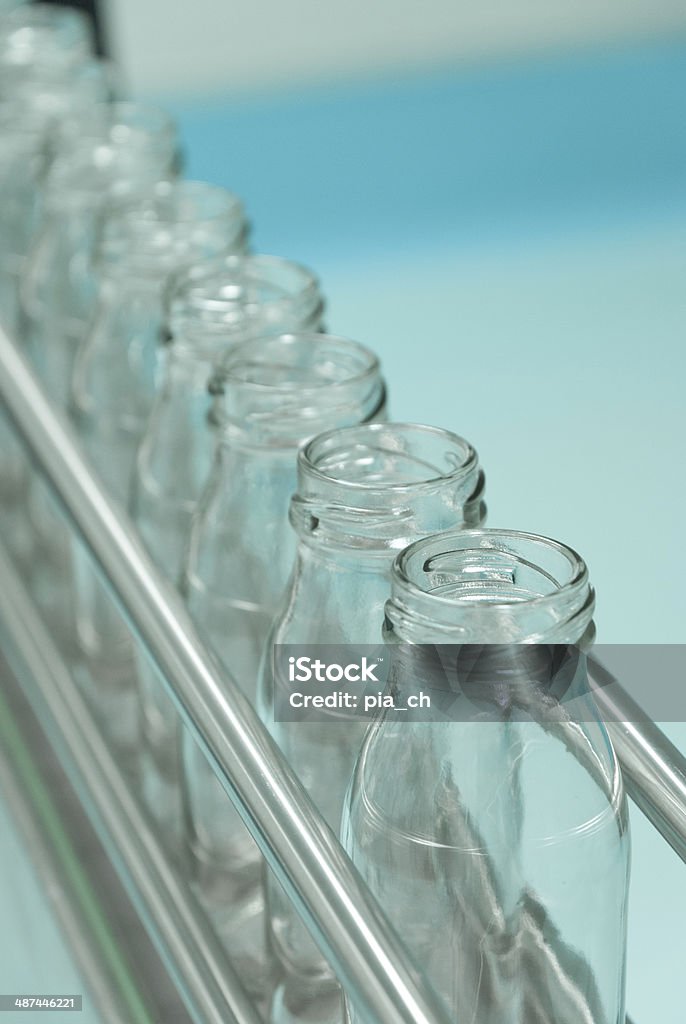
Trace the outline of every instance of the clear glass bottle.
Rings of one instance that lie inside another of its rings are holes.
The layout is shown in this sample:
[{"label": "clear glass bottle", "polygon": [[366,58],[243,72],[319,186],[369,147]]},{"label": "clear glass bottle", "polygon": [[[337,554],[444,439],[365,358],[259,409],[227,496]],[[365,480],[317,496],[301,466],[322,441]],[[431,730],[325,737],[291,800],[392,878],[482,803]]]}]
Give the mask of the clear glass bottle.
[{"label": "clear glass bottle", "polygon": [[112,494],[124,502],[128,499],[130,479],[136,452],[153,406],[159,375],[160,343],[165,331],[165,290],[171,277],[182,267],[202,262],[222,252],[242,253],[246,240],[246,222],[241,201],[229,191],[201,182],[184,181],[176,183],[160,183],[149,197],[113,210],[104,222],[96,256],[99,279],[98,300],[92,324],[77,356],[72,382],[72,411],[82,440]]},{"label": "clear glass bottle", "polygon": [[[164,328],[164,291],[170,277],[181,268],[222,252],[241,251],[246,239],[245,215],[239,199],[224,189],[201,182],[160,183],[149,198],[120,208],[105,220],[98,249],[99,293],[93,324],[76,358],[73,381],[73,417],[85,450],[112,497],[127,505],[136,452],[152,408],[158,381],[160,339]],[[95,700],[108,723],[117,721],[116,742],[125,747],[136,746],[137,703],[132,662],[133,652],[129,630],[110,598],[83,547],[74,547],[76,618],[78,642],[98,682]]]},{"label": "clear glass bottle", "polygon": [[[589,690],[583,650],[592,641],[594,598],[585,564],[573,550],[545,538],[515,532],[488,530],[439,535],[414,543],[399,556],[393,568],[391,597],[386,607],[385,639],[392,645],[391,690],[398,708],[423,692],[433,701],[428,720],[411,721],[402,712],[388,709],[367,733],[343,811],[342,839],[349,854],[455,1019],[486,1024],[529,1024],[538,1020],[560,1024],[623,1024],[629,839],[627,807],[618,764]],[[347,1010],[352,1024],[362,1021],[352,1004]]]},{"label": "clear glass bottle", "polygon": [[[69,407],[74,360],[94,314],[97,290],[93,261],[95,245],[101,219],[110,207],[150,193],[158,181],[172,177],[177,144],[174,123],[157,108],[134,104],[113,105],[108,140],[88,136],[57,155],[45,181],[43,211],[35,240],[29,252],[20,291],[21,331],[28,353],[51,399],[63,410]],[[136,122],[135,145],[130,145],[133,134],[130,122]]]},{"label": "clear glass bottle", "polygon": [[[175,122],[166,112],[155,106],[128,100],[111,101],[102,96],[99,101],[93,101],[66,110],[55,125],[55,155],[68,154],[75,145],[82,147],[89,142],[92,146],[105,145],[131,153],[156,153],[166,169],[173,165],[175,151],[179,144]],[[111,71],[103,66],[101,76],[109,75],[109,84],[111,89]]]},{"label": "clear glass bottle", "polygon": [[[193,512],[207,480],[217,438],[207,422],[209,404],[208,383],[214,367],[233,345],[256,332],[257,336],[284,331],[311,332],[320,327],[323,303],[316,278],[304,268],[275,257],[249,256],[243,259],[216,260],[214,270],[203,270],[203,285],[198,285],[199,268],[170,282],[167,298],[167,342],[163,350],[162,382],[137,455],[131,493],[131,514],[151,554],[175,584],[180,580]],[[178,748],[176,742],[177,718],[154,669],[143,653],[138,659],[138,674],[142,706],[142,779],[146,800],[169,837],[179,836],[180,827]],[[291,342],[287,338],[278,344],[283,351],[290,351]],[[263,342],[255,343],[256,358],[260,358]]]},{"label": "clear glass bottle", "polygon": [[[117,75],[112,65],[104,59],[93,57],[72,67],[58,68],[37,66],[28,74],[12,82],[0,95],[0,107],[14,108],[20,116],[40,125],[46,136],[54,132],[56,136],[60,135],[62,122],[66,121],[70,124],[86,126],[93,117],[91,106],[107,103],[115,97],[117,85]],[[78,130],[72,134],[72,143],[84,136]],[[54,156],[57,147],[50,138],[49,153]]]},{"label": "clear glass bottle", "polygon": [[[45,180],[42,214],[20,286],[20,334],[27,353],[51,401],[63,410],[68,406],[75,355],[84,338],[94,312],[97,290],[93,259],[95,241],[102,216],[111,204],[149,193],[160,179],[170,176],[176,145],[171,143],[167,118],[162,126],[156,109],[151,117],[150,146],[130,147],[87,141],[54,160]],[[54,634],[71,656],[74,617],[69,583],[71,576],[71,548],[69,532],[52,497],[39,475],[29,481],[29,514],[35,541],[31,578],[34,594],[50,623]]]},{"label": "clear glass bottle", "polygon": [[[250,699],[254,702],[260,654],[292,566],[295,539],[288,522],[288,504],[296,483],[296,453],[301,444],[323,428],[378,419],[385,414],[385,387],[375,355],[356,343],[323,335],[295,335],[244,343],[231,352],[212,385],[216,395],[213,414],[220,437],[209,482],[193,522],[183,585],[189,608],[199,628]],[[273,962],[268,952],[261,861],[258,849],[191,738],[183,736],[183,788],[192,870],[198,890],[250,992],[266,997],[267,980],[273,976]]]},{"label": "clear glass bottle", "polygon": [[[23,341],[19,302],[20,284],[26,269],[26,263],[40,223],[45,175],[54,151],[53,138],[57,126],[67,114],[77,120],[87,108],[103,101],[109,92],[102,63],[92,60],[76,67],[55,71],[35,68],[35,73],[14,83],[9,96],[0,99],[0,189],[3,199],[0,209],[0,306],[3,322],[19,346]],[[33,541],[31,528],[25,516],[29,490],[30,466],[26,453],[5,418],[0,413],[0,507],[3,513],[5,544],[24,567],[29,565]]]},{"label": "clear glass bottle", "polygon": [[296,331],[304,332],[321,330],[324,305],[319,282],[311,271],[295,262],[275,256],[262,254],[250,254],[239,258],[228,256],[198,264],[179,274],[170,282],[168,314],[168,324],[171,335],[191,340],[200,337],[206,345],[212,336],[234,344],[244,339]]},{"label": "clear glass bottle", "polygon": [[[343,799],[368,723],[362,719],[342,719],[335,713],[317,724],[275,720],[273,645],[372,645],[379,642],[394,555],[414,540],[439,530],[480,524],[485,517],[484,480],[476,452],[467,441],[448,431],[418,424],[388,423],[343,428],[316,437],[298,453],[298,486],[290,506],[290,520],[298,538],[295,567],[265,650],[258,701],[260,714],[332,829],[338,833]],[[341,999],[334,975],[278,883],[270,876],[267,884],[272,941],[285,975],[275,998],[271,1019],[277,1024],[296,1021],[340,1023]]]}]

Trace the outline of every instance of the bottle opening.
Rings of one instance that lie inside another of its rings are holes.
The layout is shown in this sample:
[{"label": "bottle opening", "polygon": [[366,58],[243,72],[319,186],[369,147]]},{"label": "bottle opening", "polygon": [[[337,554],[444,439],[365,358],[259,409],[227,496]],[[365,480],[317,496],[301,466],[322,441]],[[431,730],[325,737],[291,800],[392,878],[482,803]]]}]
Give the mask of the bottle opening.
[{"label": "bottle opening", "polygon": [[177,269],[229,250],[234,246],[242,244],[245,222],[241,203],[236,196],[224,189],[201,182],[183,181],[179,182],[159,182],[147,196],[129,204],[116,206],[104,224],[98,252],[101,259],[121,275],[142,274],[163,281]]},{"label": "bottle opening", "polygon": [[317,437],[310,442],[300,458],[302,472],[315,474],[335,484],[368,488],[411,488],[418,484],[430,484],[458,476],[466,475],[476,467],[478,462],[476,452],[468,441],[449,431],[419,424],[399,423],[376,423],[339,430]]},{"label": "bottle opening", "polygon": [[316,331],[321,325],[323,303],[317,279],[310,271],[300,265],[278,257],[262,255],[248,255],[240,258],[229,256],[192,268],[176,277],[170,284],[168,302],[170,326],[174,336],[212,331],[232,336],[234,340],[264,334],[278,334],[288,331]]},{"label": "bottle opening", "polygon": [[392,596],[386,610],[392,624],[397,616],[402,632],[404,620],[421,619],[427,629],[455,630],[456,639],[480,642],[533,642],[538,639],[577,643],[591,623],[595,599],[585,563],[571,548],[545,537],[513,531],[470,530],[427,538],[410,546],[398,558],[394,566]]},{"label": "bottle opening", "polygon": [[210,382],[210,392],[216,396],[212,418],[234,438],[243,435],[258,443],[266,442],[289,448],[298,447],[310,437],[333,423],[344,425],[364,421],[377,413],[384,403],[385,389],[377,357],[362,345],[346,339],[321,334],[301,333],[254,339],[232,347]]}]

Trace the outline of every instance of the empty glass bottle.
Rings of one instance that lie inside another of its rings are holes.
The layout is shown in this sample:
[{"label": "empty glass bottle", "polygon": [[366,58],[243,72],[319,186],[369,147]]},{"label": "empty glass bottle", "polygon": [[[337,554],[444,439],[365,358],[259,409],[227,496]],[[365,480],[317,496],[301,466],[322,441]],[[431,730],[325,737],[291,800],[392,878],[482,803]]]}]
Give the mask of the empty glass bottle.
[{"label": "empty glass bottle", "polygon": [[23,275],[28,254],[40,221],[44,176],[63,136],[65,150],[84,138],[87,124],[94,129],[104,110],[113,111],[118,106],[106,102],[111,88],[109,71],[102,61],[90,60],[73,68],[38,70],[30,78],[15,87],[0,102],[0,136],[3,142],[0,157],[0,184],[4,201],[0,207],[0,296],[5,323],[18,335],[21,327],[18,316],[19,283]]},{"label": "empty glass bottle", "polygon": [[160,342],[165,326],[164,289],[178,268],[215,256],[220,252],[241,252],[246,240],[245,216],[240,201],[228,191],[205,183],[184,181],[173,184],[160,183],[149,197],[115,209],[105,221],[97,251],[98,297],[94,320],[79,350],[73,376],[72,409],[81,438],[111,492],[121,500],[127,500],[135,453],[153,405],[159,373]]},{"label": "empty glass bottle", "polygon": [[233,344],[243,339],[277,334],[289,331],[321,331],[324,304],[318,280],[308,269],[289,260],[265,254],[251,254],[238,259],[234,256],[224,257],[198,264],[179,274],[170,282],[168,316],[169,331],[173,337],[202,338],[205,345],[213,336]]},{"label": "empty glass bottle", "polygon": [[[262,717],[334,832],[339,830],[343,799],[368,723],[331,713],[327,722],[275,721],[275,671],[273,644],[374,644],[380,642],[384,606],[390,587],[390,571],[395,554],[413,540],[444,528],[479,525],[485,516],[484,479],[475,450],[467,441],[445,430],[417,424],[388,423],[348,427],[317,436],[298,455],[298,487],[290,505],[290,521],[299,539],[295,567],[267,644],[261,675],[258,703]],[[273,1002],[272,1017],[275,1024],[296,1021],[340,1023],[342,1002],[333,973],[277,882],[269,877],[269,914],[273,944],[286,974]]]},{"label": "empty glass bottle", "polygon": [[[91,60],[72,68],[57,70],[36,66],[31,74],[13,82],[9,94],[0,101],[0,188],[3,198],[0,209],[0,317],[18,345],[23,342],[19,300],[20,284],[41,217],[44,178],[54,151],[53,138],[61,119],[68,115],[78,120],[85,110],[106,98],[108,86],[102,63]],[[33,539],[31,527],[26,517],[30,469],[27,454],[0,413],[0,506],[3,512],[4,538],[9,550],[24,566],[29,564]]]},{"label": "empty glass bottle", "polygon": [[[33,362],[51,399],[64,410],[69,406],[74,360],[94,314],[97,289],[93,261],[97,233],[102,216],[109,207],[149,193],[158,181],[172,176],[177,143],[173,122],[156,108],[130,104],[114,104],[107,126],[108,137],[99,139],[97,131],[57,155],[46,178],[42,216],[36,239],[30,250],[21,288],[22,334]],[[94,128],[91,117],[85,118],[90,130]]]},{"label": "empty glass bottle", "polygon": [[[297,449],[310,435],[327,427],[374,420],[384,415],[385,391],[377,360],[370,351],[350,341],[323,335],[296,335],[243,343],[231,352],[212,385],[216,395],[213,413],[220,437],[209,482],[193,522],[183,587],[191,613],[200,629],[251,700],[255,699],[258,665],[264,642],[292,565],[295,539],[288,523],[288,504],[295,485]],[[256,846],[191,738],[183,736],[183,774],[185,809],[194,877],[204,902],[251,992],[264,996],[272,968],[267,949],[261,859]]]},{"label": "empty glass bottle", "polygon": [[[92,326],[81,347],[74,367],[73,417],[85,448],[111,495],[126,505],[136,450],[149,417],[157,385],[159,345],[164,323],[163,293],[170,276],[182,267],[223,252],[239,251],[246,241],[245,219],[241,202],[228,191],[205,183],[184,181],[175,184],[161,183],[149,198],[122,207],[105,220],[98,249],[99,295]],[[77,631],[80,646],[91,665],[97,666],[98,691],[96,699],[110,724],[116,707],[117,741],[126,746],[136,744],[136,695],[133,683],[131,638],[125,623],[108,595],[83,547],[75,547],[75,572]]]},{"label": "empty glass bottle", "polygon": [[[75,355],[93,315],[97,289],[92,257],[99,222],[109,205],[150,191],[158,180],[170,175],[176,147],[166,118],[160,120],[156,110],[151,115],[150,145],[133,147],[87,141],[55,159],[46,177],[39,227],[29,253],[20,289],[21,339],[49,397],[58,407],[67,408]],[[30,482],[30,517],[37,546],[32,561],[32,583],[37,600],[49,619],[55,636],[69,648],[73,634],[73,610],[70,598],[71,552],[69,533],[50,494],[39,476]]]},{"label": "empty glass bottle", "polygon": [[[199,266],[171,281],[167,298],[167,343],[163,349],[162,383],[137,456],[132,485],[131,513],[151,554],[175,584],[179,582],[193,513],[202,489],[207,480],[215,446],[215,434],[207,422],[209,403],[208,384],[214,365],[233,345],[255,333],[318,329],[324,304],[315,278],[305,268],[274,257],[250,256],[243,259],[215,260],[213,270]],[[178,747],[176,741],[177,718],[152,665],[141,653],[138,673],[143,712],[142,720],[143,788],[151,808],[169,836],[179,835],[180,823]],[[284,338],[275,351],[292,351],[292,342]],[[255,359],[264,359],[262,342],[255,344]]]},{"label": "empty glass bottle", "polygon": [[[345,804],[342,829],[343,844],[456,1021],[575,1024],[624,1024],[624,984],[629,840],[627,808],[618,764],[589,690],[583,649],[592,641],[594,597],[584,562],[571,549],[545,538],[513,532],[489,530],[438,535],[412,544],[395,561],[384,636],[392,646],[391,691],[397,708],[406,707],[408,695],[428,695],[433,706],[428,720],[412,721],[404,711],[388,709],[367,733]],[[353,1006],[347,1007],[352,1024],[362,1020]]]},{"label": "empty glass bottle", "polygon": [[[179,580],[193,511],[206,481],[215,448],[215,431],[206,423],[210,400],[208,384],[214,368],[234,345],[249,338],[289,332],[313,332],[320,327],[323,303],[316,278],[306,269],[274,257],[248,255],[203,262],[170,280],[165,301],[165,345],[160,350],[160,384],[137,456],[131,496],[131,512],[147,545],[157,561],[175,582]],[[290,293],[272,292],[290,278]]]}]

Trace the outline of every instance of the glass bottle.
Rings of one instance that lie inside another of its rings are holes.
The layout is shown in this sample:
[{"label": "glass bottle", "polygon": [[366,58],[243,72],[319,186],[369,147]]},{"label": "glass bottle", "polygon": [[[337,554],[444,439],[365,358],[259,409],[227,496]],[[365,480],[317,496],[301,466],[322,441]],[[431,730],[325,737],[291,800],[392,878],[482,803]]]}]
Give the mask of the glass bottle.
[{"label": "glass bottle", "polygon": [[225,338],[233,344],[245,338],[280,334],[287,331],[321,331],[324,305],[319,282],[311,271],[297,263],[276,256],[250,253],[239,258],[233,255],[198,264],[179,274],[169,283],[168,326],[172,336],[192,339],[198,337],[206,344],[211,337]]},{"label": "glass bottle", "polygon": [[[131,153],[157,153],[165,168],[173,167],[175,152],[179,144],[175,123],[165,111],[152,105],[126,100],[109,101],[103,96],[99,101],[94,101],[67,109],[56,124],[54,147],[57,155],[68,154],[75,145],[83,147],[87,142],[93,146],[105,145]],[[111,70],[104,68],[101,75],[108,74],[111,83]]]},{"label": "glass bottle", "polygon": [[[202,633],[252,701],[255,697],[259,659],[266,636],[292,566],[295,539],[288,523],[288,503],[295,486],[297,449],[311,436],[324,428],[374,420],[385,415],[385,390],[376,356],[356,343],[324,335],[294,335],[243,343],[231,352],[212,385],[216,395],[213,412],[219,435],[211,476],[193,521],[183,587],[190,611]],[[264,997],[274,964],[268,952],[261,861],[257,847],[191,738],[183,735],[183,793],[192,872],[201,897],[250,991]]]},{"label": "glass bottle", "polygon": [[[193,512],[209,473],[215,446],[215,434],[206,422],[209,404],[208,383],[215,364],[231,347],[247,337],[282,331],[311,332],[320,327],[323,303],[316,278],[303,267],[275,257],[251,256],[214,261],[214,269],[203,269],[203,284],[198,281],[199,267],[171,281],[167,296],[167,343],[162,350],[161,385],[137,455],[132,485],[131,514],[151,554],[175,584],[180,580]],[[147,802],[168,835],[179,837],[180,822],[178,750],[176,740],[177,719],[156,672],[143,654],[138,659],[138,676],[142,706],[142,780]],[[289,352],[291,343],[284,338],[279,348]],[[262,342],[255,345],[256,359],[261,351]]]},{"label": "glass bottle", "polygon": [[[20,287],[20,334],[28,355],[50,399],[61,409],[67,409],[75,356],[93,315],[97,291],[93,255],[98,226],[108,206],[149,192],[162,177],[169,177],[176,147],[166,118],[161,120],[156,110],[151,112],[149,145],[132,147],[87,141],[55,159],[45,179],[42,213],[34,241],[30,249]],[[35,540],[31,577],[35,598],[46,615],[55,636],[71,657],[73,635],[73,611],[69,581],[71,577],[71,537],[58,509],[40,475],[29,481],[29,515]]]},{"label": "glass bottle", "polygon": [[[0,191],[4,199],[0,207],[0,306],[3,324],[8,328],[17,344],[23,344],[23,320],[19,305],[21,283],[40,222],[45,175],[54,151],[53,139],[57,124],[68,114],[75,117],[106,98],[108,85],[102,63],[92,60],[73,68],[48,73],[37,68],[35,74],[13,85],[10,97],[0,101]],[[26,453],[5,418],[0,413],[0,504],[3,514],[5,540],[11,553],[27,568],[30,564],[34,537],[25,513],[29,496],[30,466]]]},{"label": "glass bottle", "polygon": [[113,210],[104,222],[96,257],[100,285],[94,319],[77,355],[72,382],[72,412],[83,443],[113,495],[124,501],[128,499],[130,477],[137,448],[151,411],[157,387],[160,342],[165,326],[165,289],[171,277],[181,268],[226,252],[241,253],[246,242],[246,224],[242,204],[230,191],[201,182],[184,181],[176,183],[160,183],[148,197]]},{"label": "glass bottle", "polygon": [[[74,360],[94,313],[97,291],[93,260],[100,221],[109,207],[149,193],[160,180],[172,177],[177,143],[174,123],[157,108],[134,104],[113,104],[107,138],[98,138],[97,131],[59,152],[50,169],[45,183],[43,213],[35,240],[29,253],[20,292],[23,337],[29,355],[51,399],[63,410],[69,407]],[[93,127],[92,119],[84,115],[90,131]],[[135,120],[135,137],[130,127]]]},{"label": "glass bottle", "polygon": [[[418,424],[379,423],[340,429],[316,437],[299,452],[297,489],[290,506],[290,521],[299,539],[294,570],[266,647],[258,703],[262,717],[333,831],[338,832],[343,798],[365,733],[365,720],[344,718],[335,713],[315,724],[275,720],[274,692],[276,665],[271,656],[275,645],[373,645],[380,641],[384,604],[390,588],[390,569],[396,553],[415,539],[442,529],[479,525],[485,517],[484,480],[476,451],[467,441],[448,431]],[[340,992],[330,968],[276,880],[268,878],[269,914],[273,944],[286,975],[275,996],[272,1018],[276,1024],[294,1021],[328,1021],[339,1024],[341,1017]]]},{"label": "glass bottle", "polygon": [[[627,807],[618,764],[588,687],[584,651],[593,638],[594,596],[584,562],[570,548],[542,537],[515,532],[488,530],[438,535],[413,544],[395,560],[384,637],[391,646],[391,691],[397,708],[424,692],[433,703],[426,720],[414,720],[390,708],[368,730],[345,803],[342,828],[343,844],[456,1021],[521,1024],[539,1020],[559,1024],[623,1024],[629,837]],[[352,1004],[348,1008],[351,1024],[362,1021]]]},{"label": "glass bottle", "polygon": [[[92,326],[76,358],[73,380],[73,417],[82,442],[98,474],[113,497],[126,506],[136,451],[151,411],[158,380],[159,344],[164,325],[164,292],[170,276],[180,268],[223,252],[240,251],[246,242],[246,226],[242,203],[229,191],[201,182],[184,182],[159,184],[149,198],[121,207],[104,221],[98,250],[99,296]],[[130,633],[82,546],[74,547],[76,618],[78,643],[97,679],[96,704],[110,726],[116,719],[117,733],[112,737],[125,748],[136,744],[137,705]]]}]

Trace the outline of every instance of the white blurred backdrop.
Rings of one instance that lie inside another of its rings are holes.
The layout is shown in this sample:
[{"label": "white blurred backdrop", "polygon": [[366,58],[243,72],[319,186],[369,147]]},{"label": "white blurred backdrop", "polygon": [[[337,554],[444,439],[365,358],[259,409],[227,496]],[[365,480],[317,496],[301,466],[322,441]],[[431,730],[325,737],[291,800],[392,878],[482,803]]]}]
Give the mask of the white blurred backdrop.
[{"label": "white blurred backdrop", "polygon": [[143,94],[222,92],[361,75],[365,76],[439,64],[584,43],[603,43],[686,29],[686,3],[682,0],[485,0],[345,0],[336,4],[322,0],[233,0],[111,0],[107,5],[112,41],[133,92]]}]

